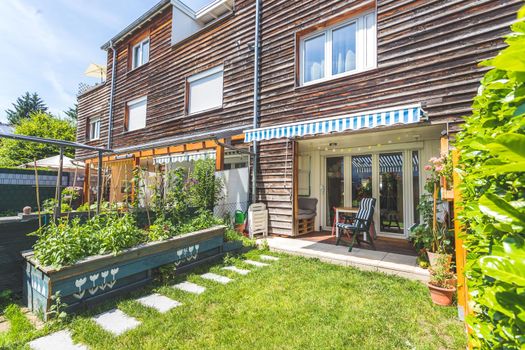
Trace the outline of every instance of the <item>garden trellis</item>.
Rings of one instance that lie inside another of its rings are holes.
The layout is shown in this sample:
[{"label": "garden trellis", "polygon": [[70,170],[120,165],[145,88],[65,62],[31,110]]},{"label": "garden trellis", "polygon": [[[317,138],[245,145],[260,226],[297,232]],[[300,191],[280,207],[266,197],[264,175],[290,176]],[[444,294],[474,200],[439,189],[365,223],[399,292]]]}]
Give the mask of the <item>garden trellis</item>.
[{"label": "garden trellis", "polygon": [[[59,146],[59,166],[57,184],[57,193],[60,193],[60,189],[62,185],[63,160],[64,156],[64,149],[67,148],[83,149],[87,150],[96,151],[98,155],[98,177],[97,206],[97,214],[99,213],[102,199],[102,157],[104,153],[113,153],[113,150],[91,146],[75,142],[29,136],[21,135],[0,133],[0,138],[6,138],[26,142],[33,142]],[[62,201],[61,195],[58,195],[57,202],[54,213],[54,219],[60,218]]]}]

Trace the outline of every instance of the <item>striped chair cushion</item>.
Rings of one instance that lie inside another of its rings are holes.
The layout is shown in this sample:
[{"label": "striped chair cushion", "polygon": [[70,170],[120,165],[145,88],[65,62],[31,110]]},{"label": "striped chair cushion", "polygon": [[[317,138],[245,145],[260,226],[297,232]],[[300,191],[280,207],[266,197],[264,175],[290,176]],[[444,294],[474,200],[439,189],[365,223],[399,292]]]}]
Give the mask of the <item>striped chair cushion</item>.
[{"label": "striped chair cushion", "polygon": [[367,221],[372,219],[373,214],[375,205],[375,198],[363,198],[360,203],[359,209],[354,222],[350,224],[344,223],[337,223],[337,227],[344,229],[353,229],[358,228],[358,226],[363,227]]}]

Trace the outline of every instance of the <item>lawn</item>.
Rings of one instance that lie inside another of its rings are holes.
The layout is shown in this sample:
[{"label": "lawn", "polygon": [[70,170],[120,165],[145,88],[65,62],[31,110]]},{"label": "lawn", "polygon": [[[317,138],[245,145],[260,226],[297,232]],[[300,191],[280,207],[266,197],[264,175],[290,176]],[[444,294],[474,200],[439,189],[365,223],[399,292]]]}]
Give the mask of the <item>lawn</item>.
[{"label": "lawn", "polygon": [[[179,276],[168,282],[158,283],[122,298],[70,318],[66,323],[50,325],[39,331],[29,328],[22,320],[20,325],[15,324],[8,333],[0,334],[0,347],[23,348],[21,343],[66,326],[71,330],[74,340],[86,344],[92,349],[464,349],[466,345],[461,323],[456,318],[456,308],[436,307],[431,303],[426,285],[396,277],[323,263],[316,260],[281,255],[279,261],[270,262],[271,266],[259,268],[244,264],[241,259],[228,258],[225,263],[254,271],[245,276],[220,269],[222,265],[209,266],[186,276]],[[140,326],[118,337],[114,337],[95,324],[89,317],[116,306],[142,322]],[[164,314],[137,303],[134,299],[152,292],[152,290],[184,303]],[[169,286],[184,278],[208,288],[202,295],[195,295],[174,289]],[[208,270],[233,278],[234,282],[224,285],[202,279],[199,274]],[[254,260],[258,260],[259,251],[251,251],[245,255]]]}]

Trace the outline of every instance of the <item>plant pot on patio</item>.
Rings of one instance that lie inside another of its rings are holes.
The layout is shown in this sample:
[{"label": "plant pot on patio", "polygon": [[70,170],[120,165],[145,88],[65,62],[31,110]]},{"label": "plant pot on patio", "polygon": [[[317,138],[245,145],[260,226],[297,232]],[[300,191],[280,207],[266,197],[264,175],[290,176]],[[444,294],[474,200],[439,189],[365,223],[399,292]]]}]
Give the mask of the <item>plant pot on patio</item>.
[{"label": "plant pot on patio", "polygon": [[442,306],[450,306],[453,301],[453,296],[457,288],[451,286],[443,287],[436,286],[429,282],[428,281],[427,285],[429,289],[432,301],[436,304]]},{"label": "plant pot on patio", "polygon": [[438,262],[441,258],[445,259],[446,263],[446,267],[449,268],[452,260],[452,254],[438,253],[427,251],[428,261],[429,259],[429,264],[431,269],[435,269],[438,264]]}]

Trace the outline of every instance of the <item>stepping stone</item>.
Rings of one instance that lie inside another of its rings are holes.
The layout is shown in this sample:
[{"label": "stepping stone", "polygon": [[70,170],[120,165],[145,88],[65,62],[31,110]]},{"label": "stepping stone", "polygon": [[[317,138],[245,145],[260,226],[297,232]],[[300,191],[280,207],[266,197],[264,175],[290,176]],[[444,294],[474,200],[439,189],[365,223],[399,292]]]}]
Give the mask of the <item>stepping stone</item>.
[{"label": "stepping stone", "polygon": [[270,266],[269,265],[269,264],[256,261],[250,260],[244,260],[245,263],[258,267]]},{"label": "stepping stone", "polygon": [[67,330],[62,330],[40,338],[34,340],[29,343],[29,347],[34,350],[88,350],[87,346],[80,344],[74,344],[69,331]]},{"label": "stepping stone", "polygon": [[212,273],[206,273],[200,276],[205,279],[206,279],[222,284],[226,284],[232,281],[233,280],[227,277]]},{"label": "stepping stone", "polygon": [[183,305],[179,302],[157,293],[155,293],[150,295],[137,299],[138,302],[146,306],[154,308],[161,313],[164,313],[178,306]]},{"label": "stepping stone", "polygon": [[241,275],[247,275],[250,271],[251,270],[237,268],[236,266],[226,266],[228,267],[223,267],[224,270],[232,271]]},{"label": "stepping stone", "polygon": [[191,282],[186,281],[181,283],[180,283],[173,286],[173,288],[176,288],[181,290],[187,292],[199,295],[203,293],[206,289],[205,287],[196,284]]},{"label": "stepping stone", "polygon": [[127,315],[119,309],[112,309],[112,310],[105,312],[94,317],[92,319],[105,330],[117,336],[124,333],[129,330],[133,329],[139,325],[141,322],[132,317]]},{"label": "stepping stone", "polygon": [[260,255],[260,259],[270,261],[276,261],[280,259],[278,258],[273,256],[265,255]]}]

